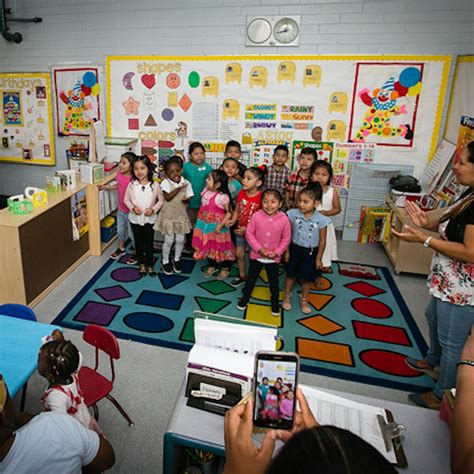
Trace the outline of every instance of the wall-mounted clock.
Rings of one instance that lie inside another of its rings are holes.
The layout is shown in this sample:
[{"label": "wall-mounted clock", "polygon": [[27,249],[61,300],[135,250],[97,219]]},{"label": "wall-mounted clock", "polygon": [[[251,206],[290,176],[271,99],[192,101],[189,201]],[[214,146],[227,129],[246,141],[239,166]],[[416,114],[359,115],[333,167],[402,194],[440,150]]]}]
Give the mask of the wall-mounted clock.
[{"label": "wall-mounted clock", "polygon": [[298,46],[299,42],[300,28],[300,15],[287,15],[289,16],[255,17],[247,17],[246,40],[246,46]]}]

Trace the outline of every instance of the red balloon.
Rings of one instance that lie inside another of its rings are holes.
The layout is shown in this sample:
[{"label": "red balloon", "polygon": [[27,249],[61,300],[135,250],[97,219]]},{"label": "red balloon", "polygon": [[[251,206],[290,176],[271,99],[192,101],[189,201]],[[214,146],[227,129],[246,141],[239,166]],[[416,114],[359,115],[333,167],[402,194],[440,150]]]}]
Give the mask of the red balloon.
[{"label": "red balloon", "polygon": [[408,91],[408,88],[403,86],[398,80],[394,85],[394,90],[398,92],[399,96],[402,97],[406,95]]},{"label": "red balloon", "polygon": [[81,88],[82,92],[86,95],[84,96],[89,96],[91,92],[91,88],[87,87],[83,84],[82,83]]}]

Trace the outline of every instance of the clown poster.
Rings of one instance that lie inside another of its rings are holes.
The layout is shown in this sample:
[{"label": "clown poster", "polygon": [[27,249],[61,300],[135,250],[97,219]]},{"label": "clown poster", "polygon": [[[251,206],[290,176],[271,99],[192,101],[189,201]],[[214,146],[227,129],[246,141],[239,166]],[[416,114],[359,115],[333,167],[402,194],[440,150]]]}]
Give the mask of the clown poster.
[{"label": "clown poster", "polygon": [[382,146],[412,147],[416,123],[418,103],[423,84],[424,63],[358,63],[356,69],[350,125],[349,141],[364,143],[375,143]]},{"label": "clown poster", "polygon": [[71,67],[63,68],[53,68],[53,75],[56,103],[56,129],[59,136],[88,136],[90,131],[91,124],[101,119],[100,75],[98,67]]}]

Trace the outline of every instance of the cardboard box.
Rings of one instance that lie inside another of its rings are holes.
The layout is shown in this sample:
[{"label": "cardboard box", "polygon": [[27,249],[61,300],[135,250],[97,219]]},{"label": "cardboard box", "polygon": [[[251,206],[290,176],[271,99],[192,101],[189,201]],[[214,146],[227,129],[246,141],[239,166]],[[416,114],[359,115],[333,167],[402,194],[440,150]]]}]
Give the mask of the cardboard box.
[{"label": "cardboard box", "polygon": [[105,137],[105,144],[107,153],[104,163],[119,163],[121,155],[127,152],[131,152],[136,153],[138,139],[130,138],[121,138]]}]

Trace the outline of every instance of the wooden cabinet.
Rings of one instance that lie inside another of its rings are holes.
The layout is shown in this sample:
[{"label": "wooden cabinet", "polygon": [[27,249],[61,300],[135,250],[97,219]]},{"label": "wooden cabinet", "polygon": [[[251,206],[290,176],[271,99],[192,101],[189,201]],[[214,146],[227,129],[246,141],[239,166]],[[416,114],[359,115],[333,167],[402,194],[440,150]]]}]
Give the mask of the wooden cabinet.
[{"label": "wooden cabinet", "polygon": [[[426,275],[430,273],[433,250],[425,247],[420,243],[405,242],[394,235],[390,234],[386,243],[382,244],[394,268],[395,273],[405,272]],[[402,231],[404,224],[414,226],[407,214],[404,208],[397,207],[389,194],[387,195],[386,202],[389,206],[391,210],[390,219],[393,228],[398,231]],[[424,232],[435,237],[438,235],[423,228]]]},{"label": "wooden cabinet", "polygon": [[[116,240],[117,236],[112,237],[108,242],[104,243],[101,242],[101,234],[100,227],[101,223],[100,214],[100,206],[99,195],[100,191],[97,185],[89,185],[87,187],[88,217],[89,233],[89,240],[90,254],[94,256],[100,256],[106,248],[112,244]],[[104,179],[99,185],[106,185],[115,179],[116,172],[107,174]]]}]

